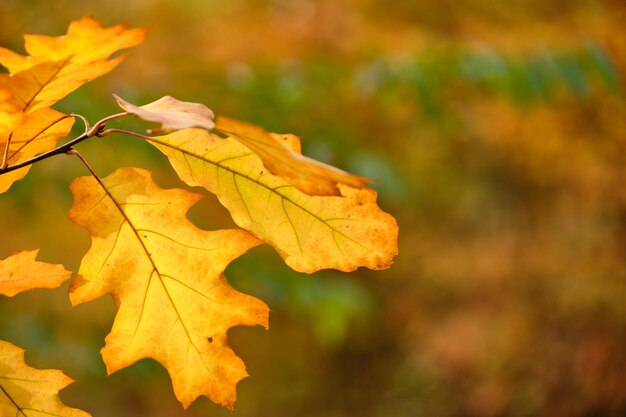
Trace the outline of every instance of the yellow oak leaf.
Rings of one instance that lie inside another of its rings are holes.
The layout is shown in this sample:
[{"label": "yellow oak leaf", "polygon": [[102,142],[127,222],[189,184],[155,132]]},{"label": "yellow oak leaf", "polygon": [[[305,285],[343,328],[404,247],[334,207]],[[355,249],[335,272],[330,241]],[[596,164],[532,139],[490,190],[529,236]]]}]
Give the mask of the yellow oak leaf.
[{"label": "yellow oak leaf", "polygon": [[37,35],[25,35],[25,47],[30,56],[23,56],[5,48],[0,48],[0,65],[6,67],[12,75],[0,74],[0,88],[8,88],[20,103],[23,110],[27,112],[50,106],[86,82],[109,72],[123,60],[124,56],[108,59],[114,52],[140,44],[145,38],[146,29],[127,29],[125,25],[117,25],[106,29],[93,17],[86,17],[71,23],[65,36],[56,37]]},{"label": "yellow oak leaf", "polygon": [[54,288],[58,287],[71,276],[71,272],[65,270],[62,265],[39,262],[35,260],[39,250],[32,250],[30,251],[21,251],[3,260],[0,260],[0,294],[10,297],[22,292],[36,288]]},{"label": "yellow oak leaf", "polygon": [[[50,108],[43,108],[33,112],[25,114],[18,125],[11,129],[5,129],[0,125],[0,162],[3,158],[6,151],[7,165],[14,165],[54,148],[58,141],[69,134],[75,120]],[[31,167],[27,166],[16,170],[0,174],[0,193],[6,192],[14,182],[26,176]]]},{"label": "yellow oak leaf", "polygon": [[210,130],[214,127],[214,114],[209,108],[201,104],[181,101],[169,96],[165,96],[154,102],[141,106],[137,106],[127,102],[115,94],[113,94],[119,106],[123,109],[147,121],[157,122],[161,124],[163,130],[177,130],[194,127],[199,127]]},{"label": "yellow oak leaf", "polygon": [[89,417],[90,414],[81,410],[65,406],[58,397],[58,392],[74,381],[58,370],[39,370],[27,366],[24,361],[24,351],[8,342],[0,341],[0,417],[26,417],[45,416],[68,417]]},{"label": "yellow oak leaf", "polygon": [[102,353],[109,374],[145,358],[154,358],[167,369],[171,377],[176,396],[185,408],[201,394],[231,409],[236,399],[236,383],[247,375],[244,364],[227,345],[226,334],[228,329],[237,325],[268,325],[268,307],[259,299],[237,292],[228,283],[223,274],[224,269],[233,260],[261,242],[244,230],[203,231],[197,228],[186,217],[186,211],[202,197],[181,189],[161,189],[154,184],[148,171],[123,167],[101,181],[88,176],[76,179],[71,186],[75,201],[70,213],[70,220],[88,229],[92,237],[92,246],[82,261],[78,276],[71,285],[70,297],[73,304],[83,303],[108,294],[112,295],[117,307],[116,317]]},{"label": "yellow oak leaf", "polygon": [[[308,273],[329,268],[350,271],[362,266],[372,269],[384,269],[389,267],[398,250],[397,244],[398,228],[394,218],[380,209],[376,203],[376,192],[369,188],[353,188],[339,183],[340,196],[311,196],[304,193],[283,179],[270,173],[256,154],[233,138],[223,139],[202,129],[187,129],[148,140],[167,156],[181,179],[190,185],[203,187],[216,195],[220,201],[230,212],[236,224],[275,248],[288,265],[295,270]],[[285,140],[294,151],[300,147],[295,136],[269,136],[274,141]]]},{"label": "yellow oak leaf", "polygon": [[339,185],[345,185],[359,189],[367,189],[367,182],[372,182],[371,179],[352,174],[332,166],[302,155],[299,151],[295,151],[288,144],[275,139],[282,136],[296,137],[292,135],[278,135],[270,134],[261,127],[226,117],[221,116],[216,119],[216,130],[232,137],[240,142],[249,149],[258,155],[269,172],[280,177],[297,188],[304,193],[309,195],[332,196],[342,196]]}]

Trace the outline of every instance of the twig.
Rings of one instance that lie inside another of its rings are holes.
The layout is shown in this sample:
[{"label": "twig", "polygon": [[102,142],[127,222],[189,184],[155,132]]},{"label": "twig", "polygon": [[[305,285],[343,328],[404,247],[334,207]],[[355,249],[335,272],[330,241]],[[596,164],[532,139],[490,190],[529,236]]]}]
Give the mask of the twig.
[{"label": "twig", "polygon": [[[49,151],[45,152],[27,160],[13,165],[0,167],[0,175],[31,165],[37,162],[59,154],[64,154],[71,150],[73,146],[93,136],[102,136],[99,134],[105,130],[103,130],[106,122],[113,119],[125,116],[130,114],[129,111],[108,116],[100,120],[92,127],[90,127],[88,121],[82,116],[75,114],[70,115],[81,118],[85,124],[86,130],[84,133],[70,141]],[[5,150],[5,154],[8,153],[8,144]],[[132,133],[130,132],[122,131],[125,133]],[[117,129],[108,129],[112,131]]]},{"label": "twig", "polygon": [[0,169],[0,175],[31,165],[39,161],[46,159],[55,155],[67,153],[72,147],[77,144],[90,137],[87,132],[60,146],[49,151],[38,155],[25,161]]}]

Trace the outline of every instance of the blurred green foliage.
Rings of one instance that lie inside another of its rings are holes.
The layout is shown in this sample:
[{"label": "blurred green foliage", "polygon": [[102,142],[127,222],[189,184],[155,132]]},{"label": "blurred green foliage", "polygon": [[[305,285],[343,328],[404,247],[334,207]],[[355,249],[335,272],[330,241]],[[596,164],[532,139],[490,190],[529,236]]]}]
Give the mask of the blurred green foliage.
[{"label": "blurred green foliage", "polygon": [[[164,0],[84,1],[3,0],[0,4],[0,44],[22,51],[21,33],[62,34],[70,20],[90,13],[109,25],[123,21],[152,27],[148,39],[115,72],[80,89],[57,107],[64,112],[80,112],[93,121],[117,111],[109,93],[115,92],[132,102],[145,103],[167,94],[208,105],[217,112],[257,123],[271,130],[302,135],[305,154],[376,179],[381,207],[397,216],[401,229],[400,254],[390,271],[302,275],[291,272],[269,248],[256,248],[226,271],[233,285],[271,305],[270,330],[238,328],[228,333],[234,349],[244,358],[252,377],[240,384],[235,416],[524,416],[620,416],[626,414],[626,127],[624,85],[626,78],[626,5],[617,0],[494,1],[410,0],[391,3],[367,0],[168,1]],[[26,347],[32,366],[64,369],[79,382],[64,391],[65,402],[103,416],[225,416],[231,414],[202,399],[184,412],[175,401],[165,371],[148,360],[106,378],[98,351],[114,317],[112,301],[102,300],[71,310],[64,291],[39,291],[0,302],[0,338]],[[41,247],[41,259],[76,269],[89,244],[86,233],[65,220],[72,200],[67,186],[75,176],[87,174],[78,162],[61,156],[37,165],[26,178],[0,197],[0,257],[21,249]],[[111,137],[84,142],[79,149],[103,176],[122,165],[150,168],[161,186],[182,187],[163,158],[138,139]],[[226,212],[210,196],[191,211],[193,221],[208,229],[233,226]],[[147,126],[137,121],[114,122],[141,131]]]}]

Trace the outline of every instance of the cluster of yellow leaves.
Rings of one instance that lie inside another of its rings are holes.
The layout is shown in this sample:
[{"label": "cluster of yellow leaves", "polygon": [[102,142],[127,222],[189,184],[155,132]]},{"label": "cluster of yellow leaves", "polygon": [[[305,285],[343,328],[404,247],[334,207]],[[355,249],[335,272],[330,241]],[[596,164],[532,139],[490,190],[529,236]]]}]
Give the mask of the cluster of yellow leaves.
[{"label": "cluster of yellow leaves", "polygon": [[[108,59],[116,51],[142,43],[146,30],[140,29],[127,30],[122,24],[106,29],[95,19],[88,17],[71,23],[66,36],[56,37],[33,35],[25,35],[25,46],[28,56],[23,56],[5,48],[0,48],[0,64],[9,70],[9,74],[0,74],[0,169],[17,164],[54,148],[59,140],[69,135],[74,119],[49,107],[85,83],[112,70],[124,57]],[[28,367],[23,362],[23,351],[9,343],[0,340],[0,416],[57,415],[67,417],[89,416],[85,412],[63,406],[56,395],[58,391],[73,381],[58,371],[38,371]],[[11,296],[35,288],[56,288],[72,274],[60,266],[35,261],[38,250],[20,252],[0,261],[0,295]],[[6,192],[14,182],[24,177],[30,170],[30,166],[0,175],[0,193]]]},{"label": "cluster of yellow leaves", "polygon": [[[59,139],[68,135],[73,124],[73,119],[49,107],[88,81],[107,73],[120,63],[124,56],[108,59],[116,51],[139,44],[145,39],[145,29],[127,29],[122,25],[106,28],[93,18],[87,17],[71,23],[66,36],[56,37],[33,35],[25,35],[25,47],[30,56],[23,56],[5,48],[0,48],[0,64],[9,70],[9,74],[0,74],[0,168],[16,164],[53,148]],[[29,166],[0,176],[0,193],[7,191],[14,182],[28,174]]]},{"label": "cluster of yellow leaves", "polygon": [[[359,267],[387,269],[397,253],[398,228],[394,218],[377,207],[375,194],[365,179],[301,155],[299,137],[269,133],[259,127],[220,116],[215,123],[213,112],[202,104],[182,102],[168,96],[144,106],[133,105],[116,96],[119,105],[130,114],[161,124],[159,131],[175,132],[145,139],[166,155],[177,174],[186,184],[202,187],[215,194],[241,229],[210,231],[200,230],[186,218],[186,213],[202,196],[180,189],[163,190],[154,184],[148,171],[125,167],[102,179],[95,175],[76,179],[71,186],[75,200],[69,218],[89,231],[93,241],[70,288],[70,298],[74,306],[110,294],[116,302],[117,314],[102,353],[109,374],[145,358],[154,358],[169,371],[176,396],[185,408],[201,395],[232,409],[236,398],[236,384],[247,375],[243,361],[227,346],[226,331],[236,325],[268,325],[269,308],[260,300],[233,290],[222,273],[231,262],[251,248],[264,243],[272,245],[291,268],[308,273],[330,268],[351,272]],[[0,62],[15,74],[1,78],[0,91],[8,91],[0,116],[19,124],[7,124],[1,144],[8,152],[8,163],[15,163],[51,148],[71,127],[65,116],[47,107],[88,79],[106,73],[121,59],[107,60],[114,51],[142,42],[143,31],[116,26],[107,30],[88,17],[71,25],[66,38],[26,37],[30,59],[0,48]],[[60,267],[36,262],[35,251],[18,254],[0,263],[0,294],[11,295],[31,288],[57,286],[70,275]],[[17,177],[0,176],[0,191],[5,191]],[[208,132],[214,128],[227,138]]]}]

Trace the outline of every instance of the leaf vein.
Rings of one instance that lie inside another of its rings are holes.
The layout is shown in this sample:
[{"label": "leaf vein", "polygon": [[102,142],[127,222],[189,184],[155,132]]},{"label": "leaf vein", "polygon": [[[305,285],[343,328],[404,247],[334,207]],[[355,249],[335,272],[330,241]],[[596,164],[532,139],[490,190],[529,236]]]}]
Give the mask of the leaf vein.
[{"label": "leaf vein", "polygon": [[327,227],[370,252],[379,254],[379,252],[365,245],[339,230],[338,230],[328,223],[321,217],[299,204],[280,192],[276,191],[279,187],[282,188],[283,186],[273,188],[245,174],[227,166],[221,165],[221,163],[208,159],[185,149],[180,148],[176,146],[159,140],[155,138],[151,138],[148,140],[179,152],[183,155],[186,160],[188,156],[201,160],[216,167],[216,170],[220,168],[252,182],[260,185],[264,188],[277,195],[282,199],[289,202]]}]

